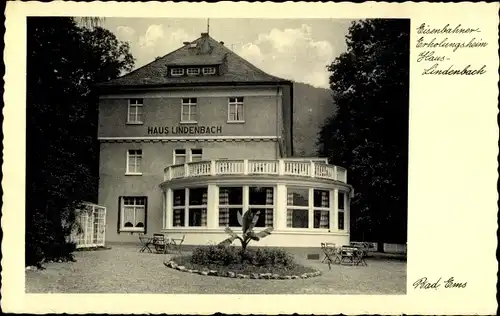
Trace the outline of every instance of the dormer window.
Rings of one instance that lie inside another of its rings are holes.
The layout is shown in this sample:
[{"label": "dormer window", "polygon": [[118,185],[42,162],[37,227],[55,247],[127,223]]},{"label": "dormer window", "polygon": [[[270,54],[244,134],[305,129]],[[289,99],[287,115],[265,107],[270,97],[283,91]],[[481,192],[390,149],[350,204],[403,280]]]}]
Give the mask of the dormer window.
[{"label": "dormer window", "polygon": [[214,75],[216,72],[216,68],[214,67],[204,67],[203,70],[203,75]]},{"label": "dormer window", "polygon": [[172,68],[171,71],[171,75],[174,76],[180,76],[184,75],[184,69],[182,68]]},{"label": "dormer window", "polygon": [[187,68],[187,75],[199,75],[200,73],[200,69],[198,68]]}]

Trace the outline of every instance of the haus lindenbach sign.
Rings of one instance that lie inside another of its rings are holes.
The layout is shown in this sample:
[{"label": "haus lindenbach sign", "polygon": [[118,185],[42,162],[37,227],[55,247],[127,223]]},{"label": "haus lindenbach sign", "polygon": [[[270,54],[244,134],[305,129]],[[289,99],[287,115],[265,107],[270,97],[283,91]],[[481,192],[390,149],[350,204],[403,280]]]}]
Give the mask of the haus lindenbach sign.
[{"label": "haus lindenbach sign", "polygon": [[218,135],[222,134],[222,126],[149,126],[147,129],[147,134],[150,135]]}]

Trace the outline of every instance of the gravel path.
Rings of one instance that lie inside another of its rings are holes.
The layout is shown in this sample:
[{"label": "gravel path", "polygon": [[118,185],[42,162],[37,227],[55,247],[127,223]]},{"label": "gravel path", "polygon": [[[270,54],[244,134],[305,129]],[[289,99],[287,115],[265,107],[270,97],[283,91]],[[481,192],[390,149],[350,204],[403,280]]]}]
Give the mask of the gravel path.
[{"label": "gravel path", "polygon": [[367,259],[368,266],[346,266],[332,265],[332,269],[328,271],[328,266],[317,260],[308,260],[297,258],[300,263],[320,270],[323,274],[318,277],[296,280],[262,280],[234,279],[185,273],[165,267],[162,261],[170,259],[171,255],[139,253],[137,247],[119,245],[109,250],[75,252],[76,263],[52,263],[46,265],[47,270],[37,271],[26,271],[26,292],[31,293],[168,293],[187,294],[191,293],[208,294],[342,294],[406,294],[406,262],[393,260]]}]

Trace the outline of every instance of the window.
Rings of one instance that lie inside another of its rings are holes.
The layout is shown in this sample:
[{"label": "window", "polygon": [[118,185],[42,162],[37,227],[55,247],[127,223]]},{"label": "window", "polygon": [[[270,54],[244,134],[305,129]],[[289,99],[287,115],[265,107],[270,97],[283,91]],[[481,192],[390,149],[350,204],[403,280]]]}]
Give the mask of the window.
[{"label": "window", "polygon": [[214,67],[204,67],[203,70],[203,75],[214,75],[216,72],[216,68]]},{"label": "window", "polygon": [[194,162],[202,161],[202,149],[191,149],[191,161]]},{"label": "window", "polygon": [[238,214],[243,215],[244,210],[259,211],[259,216],[255,227],[273,227],[274,201],[274,187],[252,187],[245,186],[241,187],[219,187],[219,226],[223,227],[227,226],[232,227],[241,227],[241,225],[238,221]]},{"label": "window", "polygon": [[121,197],[120,204],[121,204],[120,225],[120,231],[145,232],[146,224],[146,213],[147,197]]},{"label": "window", "polygon": [[274,187],[249,187],[249,205],[248,210],[259,211],[259,217],[255,227],[273,227],[274,199]]},{"label": "window", "polygon": [[338,203],[338,229],[340,230],[344,230],[345,228],[345,218],[344,220],[345,214],[345,193],[343,192],[338,192],[338,199],[337,197]]},{"label": "window", "polygon": [[187,162],[186,155],[186,150],[184,149],[175,149],[174,152],[174,159],[173,164],[183,164]]},{"label": "window", "polygon": [[139,150],[136,149],[132,150],[128,150],[127,155],[127,167],[126,174],[133,174],[138,175],[142,174],[141,171],[142,154],[142,150]]},{"label": "window", "polygon": [[180,76],[184,75],[184,69],[182,68],[171,68],[171,75],[174,76]]},{"label": "window", "polygon": [[128,124],[143,124],[143,99],[129,99],[127,121]]},{"label": "window", "polygon": [[295,188],[289,187],[291,188],[287,188],[287,227],[296,228],[309,228],[309,189]]},{"label": "window", "polygon": [[238,213],[242,216],[243,206],[243,187],[219,187],[219,226],[241,227],[237,219],[238,217]]},{"label": "window", "polygon": [[173,190],[173,197],[174,201],[173,210],[173,227],[203,227],[207,225],[207,187],[202,188],[192,188]]},{"label": "window", "polygon": [[187,68],[187,75],[199,75],[200,73],[200,69],[198,68]]},{"label": "window", "polygon": [[228,121],[231,122],[242,122],[244,121],[243,110],[243,97],[231,97],[233,98],[229,98],[228,109]]},{"label": "window", "polygon": [[313,193],[314,199],[314,223],[313,227],[315,228],[330,229],[330,195],[329,197],[330,192],[326,190],[317,190],[315,189]]},{"label": "window", "polygon": [[181,118],[181,122],[196,122],[197,118],[197,99],[195,98],[184,98],[182,99]]},{"label": "window", "polygon": [[303,228],[326,229],[330,229],[330,214],[332,205],[330,196],[331,192],[330,190],[313,189],[306,188],[290,187],[287,190],[287,227],[292,228]]}]

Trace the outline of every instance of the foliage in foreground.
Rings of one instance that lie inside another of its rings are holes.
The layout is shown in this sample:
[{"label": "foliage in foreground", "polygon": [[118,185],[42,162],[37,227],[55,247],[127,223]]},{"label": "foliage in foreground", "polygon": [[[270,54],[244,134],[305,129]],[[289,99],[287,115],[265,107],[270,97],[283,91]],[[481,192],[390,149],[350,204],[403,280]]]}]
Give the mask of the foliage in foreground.
[{"label": "foliage in foreground", "polygon": [[351,205],[351,237],[356,240],[405,243],[407,236],[407,200],[408,154],[409,88],[409,39],[410,21],[404,19],[382,20],[376,19],[353,22],[346,37],[347,51],[336,58],[328,68],[330,72],[330,84],[337,110],[333,117],[329,118],[321,129],[319,137],[320,155],[328,158],[331,163],[348,168],[350,182],[356,192]]},{"label": "foliage in foreground", "polygon": [[273,228],[269,227],[257,233],[254,232],[253,229],[258,221],[260,215],[260,211],[251,210],[247,210],[242,216],[238,211],[237,215],[237,219],[239,223],[242,227],[242,238],[235,233],[228,227],[225,228],[225,232],[231,236],[223,241],[219,244],[227,246],[233,243],[234,240],[239,240],[244,251],[252,240],[257,241],[271,234]]},{"label": "foliage in foreground", "polygon": [[73,18],[61,17],[28,17],[27,22],[27,95],[26,109],[27,113],[26,136],[26,265],[38,265],[45,260],[70,260],[74,245],[68,244],[66,238],[74,227],[75,217],[75,210],[81,207],[81,201],[94,200],[97,192],[98,156],[97,127],[97,97],[92,91],[93,84],[115,78],[123,71],[132,70],[133,58],[129,52],[129,44],[118,41],[112,33],[100,27],[86,28],[78,26]]},{"label": "foliage in foreground", "polygon": [[194,249],[190,261],[194,264],[206,265],[211,264],[225,266],[237,264],[241,264],[257,266],[271,266],[292,267],[295,265],[293,256],[283,249],[273,248],[245,249],[231,246],[217,245],[211,245],[207,246],[202,246]]}]

